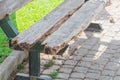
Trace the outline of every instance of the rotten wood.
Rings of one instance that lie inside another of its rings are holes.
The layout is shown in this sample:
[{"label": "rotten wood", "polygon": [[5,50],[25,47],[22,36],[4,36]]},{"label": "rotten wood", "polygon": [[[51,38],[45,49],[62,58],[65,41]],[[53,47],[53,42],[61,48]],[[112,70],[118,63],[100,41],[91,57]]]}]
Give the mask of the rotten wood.
[{"label": "rotten wood", "polygon": [[40,41],[42,42],[47,36],[51,34],[55,31],[66,21],[70,18],[73,14],[74,13],[81,7],[85,0],[65,0],[63,3],[54,10],[47,15],[43,18],[37,22],[32,26],[28,29],[24,31],[25,32],[19,34],[18,36],[13,39],[12,38],[11,45],[13,49],[20,49],[18,48],[24,49],[28,49],[37,42]]},{"label": "rotten wood", "polygon": [[7,16],[8,15],[15,12],[15,11],[19,9],[27,3],[31,1],[32,0],[0,0],[0,20]]},{"label": "rotten wood", "polygon": [[77,11],[62,25],[59,29],[52,34],[46,38],[46,40],[41,44],[45,45],[45,53],[48,54],[56,54],[67,45],[70,40],[72,39],[78,34],[82,31],[86,29],[91,22],[98,13],[105,7],[106,3],[105,1],[97,0],[90,0],[88,1]]}]

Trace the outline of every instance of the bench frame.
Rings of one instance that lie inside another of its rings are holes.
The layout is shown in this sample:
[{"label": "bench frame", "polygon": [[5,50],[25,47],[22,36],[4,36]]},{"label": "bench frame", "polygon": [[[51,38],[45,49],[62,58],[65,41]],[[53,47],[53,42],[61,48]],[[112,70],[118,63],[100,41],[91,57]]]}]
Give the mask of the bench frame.
[{"label": "bench frame", "polygon": [[0,20],[0,26],[6,35],[9,39],[9,40],[13,38],[19,34],[18,32],[13,25],[9,18],[9,16],[6,16],[4,19]]},{"label": "bench frame", "polygon": [[[25,74],[22,74],[18,73],[15,78],[14,80],[53,80],[49,77],[40,77],[40,55],[41,45],[40,47],[41,43],[40,42],[36,43],[33,47],[32,45],[32,49],[31,47],[28,52],[29,52],[29,75]],[[4,19],[0,20],[0,26],[8,38],[9,40],[9,47],[11,47],[11,42],[12,38],[16,37],[19,33],[18,32],[13,25],[9,18],[9,16],[5,17]]]},{"label": "bench frame", "polygon": [[[38,42],[40,41],[36,42],[35,45],[34,43],[30,49],[28,49],[29,57],[29,75],[27,74],[18,73],[15,78],[14,80],[53,80],[51,78],[46,76],[47,77],[41,77],[40,74],[40,55],[41,47],[43,47],[42,42]],[[18,35],[19,34],[15,28],[14,27],[12,23],[10,22],[9,17],[9,16],[5,17],[4,19],[0,20],[0,25],[2,29],[6,35],[9,39],[9,44],[11,48],[11,39],[12,39]],[[91,25],[88,27],[95,28],[96,25],[98,28],[98,30],[102,28],[101,27],[99,24],[95,23],[96,24],[92,23],[92,27]],[[84,0],[86,1],[88,0]]]}]

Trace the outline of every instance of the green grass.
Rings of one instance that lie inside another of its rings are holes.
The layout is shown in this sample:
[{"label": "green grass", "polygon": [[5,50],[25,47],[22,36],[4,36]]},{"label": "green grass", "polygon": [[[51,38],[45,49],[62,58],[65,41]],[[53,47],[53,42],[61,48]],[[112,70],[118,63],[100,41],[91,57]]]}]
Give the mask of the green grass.
[{"label": "green grass", "polygon": [[47,14],[53,9],[60,4],[63,0],[33,0],[32,2],[28,4],[24,7],[17,11],[15,14],[11,15],[11,17],[10,17],[13,23],[17,26],[19,27],[17,27],[18,31],[22,32],[23,31],[29,27],[41,18]]},{"label": "green grass", "polygon": [[[10,14],[10,19],[15,26],[16,26],[16,28],[19,32],[23,32],[24,30],[28,28],[33,24],[43,17],[56,7],[61,3],[64,1],[62,0],[33,0],[33,1],[26,5],[15,13],[11,15]],[[4,55],[5,57],[9,55],[12,50],[10,49],[9,49],[8,45],[8,41],[7,37],[6,37],[1,29],[0,30],[0,64],[3,60]]]},{"label": "green grass", "polygon": [[52,73],[51,71],[50,77],[53,79],[57,78],[58,74],[58,72],[57,71],[53,71]]},{"label": "green grass", "polygon": [[44,67],[44,68],[48,68],[52,66],[54,63],[54,62],[55,61],[51,60],[45,64]]}]

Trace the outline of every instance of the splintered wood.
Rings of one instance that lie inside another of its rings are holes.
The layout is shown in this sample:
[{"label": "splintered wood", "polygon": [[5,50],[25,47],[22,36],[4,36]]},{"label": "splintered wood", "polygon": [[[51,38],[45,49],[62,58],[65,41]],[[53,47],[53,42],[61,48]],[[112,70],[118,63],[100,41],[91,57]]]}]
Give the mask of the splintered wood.
[{"label": "splintered wood", "polygon": [[90,0],[88,1],[77,11],[62,25],[61,26],[59,29],[45,39],[45,41],[41,44],[45,45],[45,52],[48,54],[53,54],[57,53],[66,46],[69,41],[82,31],[86,29],[91,22],[92,18],[93,20],[95,16],[104,8],[106,3],[104,1],[96,0],[97,1],[93,0]]},{"label": "splintered wood", "polygon": [[14,12],[23,6],[27,3],[31,1],[32,0],[0,0],[0,20],[6,16]]},{"label": "splintered wood", "polygon": [[84,2],[86,0],[65,0],[63,3],[54,10],[47,15],[42,19],[36,23],[24,32],[19,34],[18,36],[13,39],[12,38],[11,44],[12,48],[17,50],[21,50],[22,48],[22,50],[32,48],[30,47],[39,41],[42,42],[46,37],[54,32],[65,22],[79,9]]}]

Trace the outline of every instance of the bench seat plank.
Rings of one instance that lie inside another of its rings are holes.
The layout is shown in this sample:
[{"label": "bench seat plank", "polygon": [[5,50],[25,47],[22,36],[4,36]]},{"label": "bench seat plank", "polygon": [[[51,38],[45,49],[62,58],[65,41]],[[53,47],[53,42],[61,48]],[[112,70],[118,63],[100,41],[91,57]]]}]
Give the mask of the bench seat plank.
[{"label": "bench seat plank", "polygon": [[82,31],[86,29],[91,22],[92,18],[93,20],[97,13],[99,13],[105,6],[105,2],[100,0],[91,0],[89,1],[88,1],[77,11],[62,25],[59,29],[52,34],[46,38],[46,40],[41,44],[45,45],[45,53],[50,54],[56,54],[59,50],[63,49],[72,38]]},{"label": "bench seat plank", "polygon": [[65,0],[63,3],[54,10],[47,15],[39,21],[37,22],[32,26],[30,28],[26,30],[22,33],[21,33],[11,41],[12,48],[16,49],[18,47],[24,48],[28,48],[32,46],[30,45],[32,45],[38,41],[42,41],[49,35],[59,28],[61,24],[65,22],[75,11],[79,9],[84,2],[86,0]]},{"label": "bench seat plank", "polygon": [[23,6],[27,3],[31,1],[32,0],[0,0],[0,20],[4,18],[5,16],[10,14],[14,12]]}]

